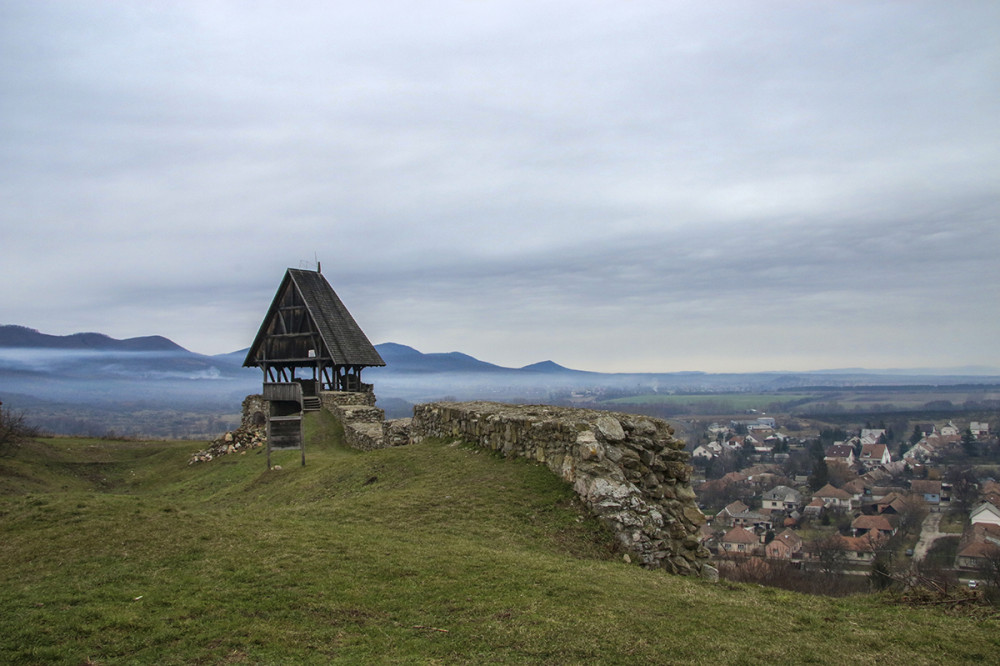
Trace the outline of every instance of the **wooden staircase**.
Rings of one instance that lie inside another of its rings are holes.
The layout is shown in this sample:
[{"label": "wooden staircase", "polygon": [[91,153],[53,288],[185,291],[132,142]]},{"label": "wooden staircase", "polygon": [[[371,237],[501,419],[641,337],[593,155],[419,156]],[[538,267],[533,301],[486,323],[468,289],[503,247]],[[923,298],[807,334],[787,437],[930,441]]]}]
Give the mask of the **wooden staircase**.
[{"label": "wooden staircase", "polygon": [[302,408],[303,412],[320,411],[322,407],[322,403],[320,398],[315,396],[303,396],[302,401]]}]

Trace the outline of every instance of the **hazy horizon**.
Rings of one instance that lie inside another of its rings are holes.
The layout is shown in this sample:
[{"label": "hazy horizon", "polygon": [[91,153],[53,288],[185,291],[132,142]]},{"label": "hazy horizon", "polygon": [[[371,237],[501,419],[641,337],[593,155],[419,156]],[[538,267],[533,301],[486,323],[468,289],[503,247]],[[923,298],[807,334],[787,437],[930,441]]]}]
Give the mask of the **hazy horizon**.
[{"label": "hazy horizon", "polygon": [[[45,356],[70,360],[122,355],[132,358],[168,358],[189,353],[209,358],[232,355],[245,354],[249,347],[216,354],[206,354],[192,349],[140,351],[112,350],[85,348],[57,348],[34,346],[0,346],[0,362],[23,362],[27,369],[43,370],[45,366],[40,364]],[[661,374],[684,373],[725,374],[821,373],[841,374],[850,372],[911,375],[941,375],[1000,376],[1000,368],[970,365],[949,367],[870,368],[844,366],[798,370],[775,368],[746,371],[725,371],[714,373],[695,368],[683,369],[664,369],[652,368],[642,371],[604,374]],[[516,370],[544,363],[553,363],[570,370],[597,373],[602,372],[586,367],[570,367],[554,359],[541,359],[519,366],[505,366],[487,357],[478,357],[459,349],[441,351],[420,349],[398,341],[375,342],[376,347],[383,345],[394,345],[408,348],[424,355],[440,355],[461,354],[504,369]],[[84,334],[107,336],[99,331],[79,331],[62,337]],[[43,335],[51,335],[28,326],[14,325],[38,332]],[[173,343],[167,336],[152,334],[144,337],[161,337]]]}]

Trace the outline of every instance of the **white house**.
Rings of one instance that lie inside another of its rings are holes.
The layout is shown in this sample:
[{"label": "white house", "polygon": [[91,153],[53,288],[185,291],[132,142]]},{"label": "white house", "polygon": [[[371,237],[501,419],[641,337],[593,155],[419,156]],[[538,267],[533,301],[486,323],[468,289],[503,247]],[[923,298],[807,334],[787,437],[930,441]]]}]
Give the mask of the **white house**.
[{"label": "white house", "polygon": [[841,462],[848,466],[852,466],[855,462],[853,447],[843,443],[835,443],[826,449],[824,460],[827,462]]},{"label": "white house", "polygon": [[885,444],[863,444],[859,460],[867,469],[874,466],[887,464],[892,460],[888,448]]},{"label": "white house", "polygon": [[848,510],[852,508],[853,502],[852,495],[846,491],[836,488],[829,483],[817,491],[813,495],[813,499],[820,499],[825,507],[830,508],[844,509]]},{"label": "white house", "polygon": [[724,435],[728,431],[727,427],[721,425],[717,423],[713,423],[707,428],[707,432],[711,435],[717,435],[722,432]]},{"label": "white house", "polygon": [[752,532],[741,527],[735,527],[724,535],[721,541],[722,548],[728,553],[739,554],[750,554],[756,550],[759,546],[760,542],[759,538]]},{"label": "white house", "polygon": [[974,436],[979,437],[985,437],[989,435],[989,427],[988,423],[984,422],[978,422],[974,421],[970,423],[969,428]]},{"label": "white house", "polygon": [[692,458],[702,458],[708,460],[714,458],[714,453],[704,446],[700,445],[694,449],[691,455]]},{"label": "white house", "polygon": [[970,524],[990,524],[1000,526],[1000,509],[989,502],[984,502],[973,509],[970,515]]},{"label": "white house", "polygon": [[795,510],[802,504],[802,496],[800,492],[787,486],[780,485],[763,494],[762,499],[762,506],[764,509],[787,510]]},{"label": "white house", "polygon": [[882,436],[886,435],[886,429],[862,429],[860,437],[862,444],[877,444]]},{"label": "white house", "polygon": [[934,456],[935,452],[935,448],[926,439],[922,439],[903,454],[903,459],[921,462],[925,461]]}]

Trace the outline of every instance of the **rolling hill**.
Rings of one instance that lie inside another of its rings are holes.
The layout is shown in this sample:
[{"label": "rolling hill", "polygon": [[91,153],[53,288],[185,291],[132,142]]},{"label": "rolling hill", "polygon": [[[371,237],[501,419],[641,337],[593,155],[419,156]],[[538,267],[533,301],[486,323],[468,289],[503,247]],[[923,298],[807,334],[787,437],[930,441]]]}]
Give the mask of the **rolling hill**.
[{"label": "rolling hill", "polygon": [[528,664],[882,663],[891,665],[989,663],[1000,647],[1000,622],[991,614],[955,614],[938,608],[900,605],[887,595],[832,599],[746,585],[674,577],[623,563],[607,534],[580,510],[572,490],[545,468],[520,460],[505,460],[447,440],[366,453],[345,449],[333,417],[318,412],[307,417],[307,464],[300,468],[295,451],[277,454],[281,470],[268,471],[260,454],[236,455],[189,467],[193,443],[55,439],[29,444],[0,456],[0,662],[7,664],[375,663]]}]

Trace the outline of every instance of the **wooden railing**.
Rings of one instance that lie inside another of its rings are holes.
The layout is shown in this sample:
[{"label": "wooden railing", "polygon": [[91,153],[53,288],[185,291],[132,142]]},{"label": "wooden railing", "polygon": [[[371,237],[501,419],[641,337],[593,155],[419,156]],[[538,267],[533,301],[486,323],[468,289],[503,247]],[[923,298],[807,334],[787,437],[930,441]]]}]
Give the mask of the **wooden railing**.
[{"label": "wooden railing", "polygon": [[272,401],[285,401],[302,403],[302,388],[300,384],[296,382],[291,382],[287,383],[263,383],[263,396],[265,400]]}]

